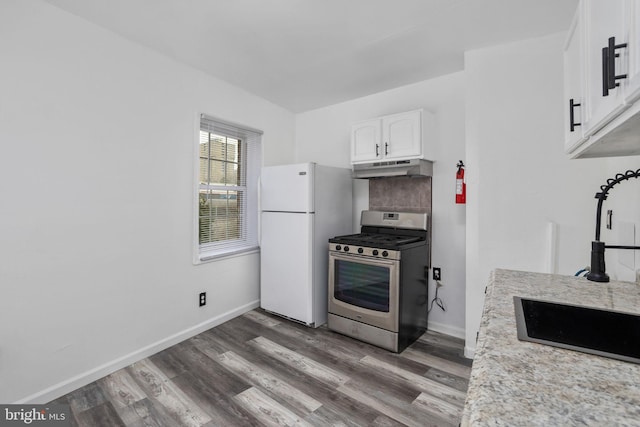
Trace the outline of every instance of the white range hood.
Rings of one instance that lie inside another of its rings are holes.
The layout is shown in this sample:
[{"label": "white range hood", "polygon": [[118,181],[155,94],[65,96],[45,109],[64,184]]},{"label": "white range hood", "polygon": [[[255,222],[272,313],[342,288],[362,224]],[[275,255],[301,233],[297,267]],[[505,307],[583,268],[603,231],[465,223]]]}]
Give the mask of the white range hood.
[{"label": "white range hood", "polygon": [[361,179],[403,176],[433,176],[433,162],[421,159],[411,159],[409,160],[385,161],[357,164],[353,164],[353,178]]}]

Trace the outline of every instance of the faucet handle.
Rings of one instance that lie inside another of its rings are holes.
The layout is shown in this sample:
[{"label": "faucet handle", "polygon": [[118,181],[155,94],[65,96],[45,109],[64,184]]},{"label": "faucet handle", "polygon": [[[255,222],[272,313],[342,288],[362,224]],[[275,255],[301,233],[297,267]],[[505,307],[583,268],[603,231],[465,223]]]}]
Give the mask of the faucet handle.
[{"label": "faucet handle", "polygon": [[588,280],[598,282],[609,282],[609,277],[606,273],[605,260],[605,243],[600,241],[592,241],[591,264],[590,271],[586,276]]}]

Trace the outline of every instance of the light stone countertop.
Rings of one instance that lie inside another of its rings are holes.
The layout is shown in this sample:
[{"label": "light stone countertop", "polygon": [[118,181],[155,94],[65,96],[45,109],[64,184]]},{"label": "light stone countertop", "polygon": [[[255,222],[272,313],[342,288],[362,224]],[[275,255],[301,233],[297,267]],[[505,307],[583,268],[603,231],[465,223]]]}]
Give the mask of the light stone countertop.
[{"label": "light stone countertop", "polygon": [[564,276],[497,269],[492,272],[487,290],[473,365],[461,426],[640,426],[640,365],[541,344],[519,341],[517,335],[513,296],[518,296],[640,314],[640,286],[630,282],[595,283],[581,277]]}]

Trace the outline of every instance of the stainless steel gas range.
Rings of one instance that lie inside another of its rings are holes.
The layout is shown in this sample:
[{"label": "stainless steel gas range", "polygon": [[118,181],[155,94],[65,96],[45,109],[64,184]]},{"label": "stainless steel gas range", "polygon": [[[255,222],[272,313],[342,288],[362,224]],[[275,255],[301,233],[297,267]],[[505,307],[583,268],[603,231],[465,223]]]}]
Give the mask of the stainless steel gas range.
[{"label": "stainless steel gas range", "polygon": [[335,331],[395,352],[400,352],[422,335],[427,327],[428,271],[429,265],[428,214],[418,213],[363,211],[361,215],[361,234],[339,236],[329,239],[328,328]]}]

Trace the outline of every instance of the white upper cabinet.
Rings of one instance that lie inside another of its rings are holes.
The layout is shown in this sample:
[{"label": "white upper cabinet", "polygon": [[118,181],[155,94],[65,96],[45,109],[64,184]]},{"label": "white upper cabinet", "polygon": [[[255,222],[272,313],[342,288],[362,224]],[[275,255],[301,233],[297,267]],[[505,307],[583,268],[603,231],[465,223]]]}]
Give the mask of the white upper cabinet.
[{"label": "white upper cabinet", "polygon": [[351,140],[351,163],[369,161],[381,158],[381,141],[382,127],[381,120],[377,119],[372,119],[352,125]]},{"label": "white upper cabinet", "polygon": [[583,4],[581,3],[570,28],[564,51],[564,71],[565,123],[565,150],[569,151],[585,141],[584,124],[587,120],[586,87],[585,69],[581,62],[585,54],[585,25]]},{"label": "white upper cabinet", "polygon": [[585,0],[587,45],[587,64],[589,100],[588,106],[589,112],[586,126],[593,131],[597,131],[613,119],[625,109],[624,92],[628,83],[629,57],[627,7],[627,0]]},{"label": "white upper cabinet", "polygon": [[[565,70],[565,113],[566,117],[565,150],[574,158],[640,155],[640,0],[581,0],[564,50]],[[586,83],[580,90],[581,78]]]},{"label": "white upper cabinet", "polygon": [[424,146],[430,142],[430,138],[424,136],[433,128],[433,118],[431,114],[422,110],[415,110],[407,112],[386,116],[357,123],[352,126],[351,139],[351,164],[364,163],[379,160],[401,160],[419,158],[428,158],[431,151]]},{"label": "white upper cabinet", "polygon": [[389,159],[421,158],[422,154],[421,121],[421,111],[420,110],[388,116],[382,118],[382,132],[384,151],[384,158]]},{"label": "white upper cabinet", "polygon": [[640,1],[632,0],[628,0],[629,5],[628,10],[630,19],[629,32],[629,74],[626,92],[625,103],[630,104],[640,99]]}]

